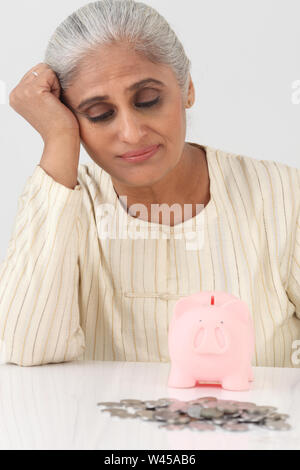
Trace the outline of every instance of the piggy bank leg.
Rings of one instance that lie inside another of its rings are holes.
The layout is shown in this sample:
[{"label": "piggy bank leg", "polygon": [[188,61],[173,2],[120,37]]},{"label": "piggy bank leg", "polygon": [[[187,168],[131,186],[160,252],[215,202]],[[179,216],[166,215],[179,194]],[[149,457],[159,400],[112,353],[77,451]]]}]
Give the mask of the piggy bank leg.
[{"label": "piggy bank leg", "polygon": [[193,387],[196,385],[196,379],[195,379],[174,365],[171,365],[171,367],[168,382],[168,387],[180,388],[184,388]]},{"label": "piggy bank leg", "polygon": [[248,377],[248,372],[247,374],[243,373],[239,372],[241,373],[238,373],[226,376],[221,382],[222,388],[229,390],[241,391],[244,390],[249,390],[250,387]]},{"label": "piggy bank leg", "polygon": [[248,376],[248,380],[250,381],[254,381],[254,376],[252,366],[250,366],[249,369]]}]

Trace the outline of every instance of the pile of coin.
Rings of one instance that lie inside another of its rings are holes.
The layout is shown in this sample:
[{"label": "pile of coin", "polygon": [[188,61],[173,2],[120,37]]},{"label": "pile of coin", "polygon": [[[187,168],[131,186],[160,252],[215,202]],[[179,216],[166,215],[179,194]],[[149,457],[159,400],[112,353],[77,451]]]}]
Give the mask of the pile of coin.
[{"label": "pile of coin", "polygon": [[169,430],[178,430],[186,428],[197,431],[215,430],[218,427],[230,431],[246,431],[254,427],[258,427],[273,430],[288,430],[292,427],[285,421],[290,415],[277,413],[277,407],[271,406],[259,406],[254,403],[230,400],[223,400],[210,396],[188,401],[182,401],[172,398],[162,398],[155,400],[144,401],[133,399],[124,399],[119,402],[99,402],[97,406],[107,407],[102,412],[109,412],[111,416],[115,416],[120,418],[141,419],[149,421],[161,422],[160,426]]}]

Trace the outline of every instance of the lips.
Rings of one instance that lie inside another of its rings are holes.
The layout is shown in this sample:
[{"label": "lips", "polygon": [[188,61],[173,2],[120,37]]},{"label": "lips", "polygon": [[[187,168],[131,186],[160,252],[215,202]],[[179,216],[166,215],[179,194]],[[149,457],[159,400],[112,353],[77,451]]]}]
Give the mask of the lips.
[{"label": "lips", "polygon": [[128,158],[137,156],[141,156],[141,155],[149,153],[154,150],[158,147],[158,145],[154,145],[152,146],[134,151],[125,153],[125,154],[119,156],[119,157],[124,158]]}]

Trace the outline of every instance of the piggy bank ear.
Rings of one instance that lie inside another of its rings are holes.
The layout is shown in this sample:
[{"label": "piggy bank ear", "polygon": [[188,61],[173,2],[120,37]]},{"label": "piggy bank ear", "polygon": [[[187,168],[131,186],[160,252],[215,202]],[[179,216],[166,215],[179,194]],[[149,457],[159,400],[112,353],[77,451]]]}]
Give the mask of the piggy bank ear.
[{"label": "piggy bank ear", "polygon": [[248,323],[250,319],[250,313],[247,305],[245,301],[239,300],[230,300],[230,301],[224,304],[223,306],[223,310],[230,315],[234,317],[236,317],[242,320],[243,322]]},{"label": "piggy bank ear", "polygon": [[178,300],[175,304],[172,318],[170,324],[170,328],[172,328],[175,324],[178,319],[188,310],[193,306],[191,305],[195,305],[195,300],[192,300],[185,297],[183,297]]}]

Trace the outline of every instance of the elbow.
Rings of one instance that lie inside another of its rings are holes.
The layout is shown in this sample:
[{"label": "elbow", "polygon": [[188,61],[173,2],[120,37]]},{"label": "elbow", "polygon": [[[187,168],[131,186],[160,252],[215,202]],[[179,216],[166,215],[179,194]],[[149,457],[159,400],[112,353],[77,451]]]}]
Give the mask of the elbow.
[{"label": "elbow", "polygon": [[0,363],[14,364],[23,367],[29,367],[40,366],[50,364],[56,364],[81,360],[86,348],[84,334],[80,327],[74,336],[70,339],[69,343],[65,343],[58,351],[56,348],[49,348],[45,352],[45,348],[34,349],[33,343],[31,348],[27,346],[24,351],[19,344],[14,344],[14,347],[6,342],[2,342],[2,345],[0,357]]}]

